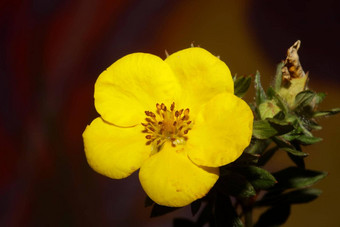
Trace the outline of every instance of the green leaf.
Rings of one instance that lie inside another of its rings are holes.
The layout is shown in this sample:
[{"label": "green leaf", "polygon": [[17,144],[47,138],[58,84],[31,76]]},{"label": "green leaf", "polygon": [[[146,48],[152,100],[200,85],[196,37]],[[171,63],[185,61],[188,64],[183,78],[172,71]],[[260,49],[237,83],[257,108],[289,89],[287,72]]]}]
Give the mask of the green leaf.
[{"label": "green leaf", "polygon": [[192,203],[191,204],[191,211],[193,216],[195,216],[199,210],[201,206],[202,202],[201,204],[201,200],[197,200]]},{"label": "green leaf", "polygon": [[273,174],[276,179],[279,182],[274,186],[277,188],[287,189],[290,188],[301,188],[310,186],[316,183],[327,176],[327,173],[318,171],[308,170],[296,167],[290,167],[285,169],[284,169]]},{"label": "green leaf", "polygon": [[253,135],[255,138],[262,139],[267,139],[277,134],[278,132],[277,130],[272,127],[270,123],[266,120],[259,120],[253,122]]},{"label": "green leaf", "polygon": [[223,226],[238,227],[242,227],[243,225],[242,221],[241,221],[232,205],[231,201],[229,197],[219,193],[215,201],[215,226]]},{"label": "green leaf", "polygon": [[296,137],[296,141],[297,139],[301,144],[306,145],[308,145],[316,143],[322,141],[322,138],[314,137],[312,136],[303,135]]},{"label": "green leaf", "polygon": [[287,114],[289,112],[288,109],[286,102],[282,99],[280,95],[271,87],[270,86],[267,90],[267,95],[269,99],[273,99],[283,112],[285,114]]},{"label": "green leaf", "polygon": [[297,149],[293,149],[286,147],[282,147],[281,149],[295,156],[304,157],[308,156],[310,154],[301,151],[295,150]]},{"label": "green leaf", "polygon": [[212,220],[213,218],[213,210],[214,206],[213,201],[209,200],[205,207],[204,207],[202,211],[199,215],[196,222],[196,226],[203,226],[207,223],[212,224],[214,220]]},{"label": "green leaf", "polygon": [[270,149],[269,149],[262,154],[259,159],[257,164],[259,165],[257,166],[264,166],[270,159],[275,153],[278,149],[278,147],[276,146],[274,147]]},{"label": "green leaf", "polygon": [[304,157],[300,156],[296,156],[291,154],[292,153],[287,153],[288,157],[299,167],[303,169],[305,169],[305,166]]},{"label": "green leaf", "polygon": [[295,108],[302,108],[310,104],[315,96],[315,93],[309,90],[304,90],[296,95],[295,99],[295,103],[294,104]]},{"label": "green leaf", "polygon": [[244,96],[244,95],[248,90],[250,86],[251,82],[251,77],[249,76],[246,77],[242,76],[240,77],[236,77],[234,80],[234,94],[240,98]]},{"label": "green leaf", "polygon": [[340,113],[340,108],[336,108],[326,111],[319,111],[314,113],[313,116],[314,117],[325,117],[333,115]]},{"label": "green leaf", "polygon": [[271,142],[270,140],[264,140],[252,139],[250,145],[245,149],[244,153],[255,154],[259,154],[263,153],[268,146]]},{"label": "green leaf", "polygon": [[243,152],[241,156],[234,162],[233,163],[233,164],[238,165],[243,165],[256,164],[260,156],[261,155],[256,154],[252,154],[245,152]]},{"label": "green leaf", "polygon": [[278,137],[273,137],[272,140],[276,143],[279,148],[295,156],[304,157],[308,156],[308,153],[306,153],[296,149],[291,143],[287,141],[282,138]]},{"label": "green leaf", "polygon": [[256,194],[254,187],[251,184],[244,176],[235,172],[229,172],[229,173],[225,175],[220,177],[218,181],[217,186],[221,193],[232,196],[245,198],[253,196]]},{"label": "green leaf", "polygon": [[162,206],[155,203],[153,207],[152,208],[150,217],[156,217],[161,216],[174,211],[180,208],[181,207],[172,207]]},{"label": "green leaf", "polygon": [[277,93],[280,89],[282,81],[282,68],[284,64],[284,62],[281,62],[281,63],[277,65],[276,72],[274,79],[274,88],[276,92],[277,90]]},{"label": "green leaf", "polygon": [[316,105],[319,104],[323,101],[326,96],[326,94],[322,92],[318,93],[316,93],[313,101]]},{"label": "green leaf", "polygon": [[147,195],[144,201],[144,206],[147,207],[152,206],[154,203],[154,201],[149,197]]},{"label": "green leaf", "polygon": [[270,118],[272,119],[267,119],[267,120],[274,129],[278,132],[277,135],[282,135],[292,131],[293,129],[294,131],[294,126],[289,122],[282,120],[281,120],[274,118]]},{"label": "green leaf", "polygon": [[246,166],[248,167],[235,168],[235,171],[243,175],[252,185],[255,189],[255,190],[260,189],[266,189],[271,187],[275,185],[276,181],[276,180],[273,175],[266,170],[255,166]]},{"label": "green leaf", "polygon": [[285,205],[275,206],[270,208],[263,213],[260,217],[258,221],[254,226],[255,227],[271,227],[283,225],[287,220],[290,214],[290,205],[286,204]]},{"label": "green leaf", "polygon": [[286,204],[295,204],[306,203],[312,201],[318,197],[321,193],[321,190],[312,188],[307,188],[303,189],[300,189],[281,194],[269,196],[264,196],[262,200],[258,201],[256,204],[258,206],[277,206]]},{"label": "green leaf", "polygon": [[188,219],[182,218],[175,218],[173,221],[173,226],[176,227],[197,227],[197,225],[192,221]]},{"label": "green leaf", "polygon": [[262,87],[260,79],[260,74],[258,70],[255,75],[255,85],[256,93],[255,100],[258,107],[261,103],[262,103],[267,99],[266,96],[266,95]]}]

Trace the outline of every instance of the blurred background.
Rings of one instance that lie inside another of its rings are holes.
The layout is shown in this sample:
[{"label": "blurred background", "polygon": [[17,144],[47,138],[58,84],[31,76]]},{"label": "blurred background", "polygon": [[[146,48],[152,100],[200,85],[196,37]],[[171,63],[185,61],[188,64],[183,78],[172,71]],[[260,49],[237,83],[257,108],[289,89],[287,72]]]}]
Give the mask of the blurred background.
[{"label": "blurred background", "polygon": [[[261,0],[257,1],[245,0],[218,1],[190,0],[181,1],[167,0],[108,0],[104,1],[82,0],[67,1],[63,0],[2,0],[0,4],[0,111],[0,226],[171,226],[173,217],[192,217],[189,208],[183,208],[165,216],[149,219],[150,208],[144,208],[145,195],[139,184],[137,173],[124,180],[113,180],[100,175],[90,169],[86,161],[83,149],[82,133],[86,126],[97,116],[93,100],[94,84],[99,74],[116,60],[129,53],[142,51],[165,57],[165,49],[170,53],[189,47],[193,43],[208,50],[226,62],[233,74],[248,75],[260,70],[265,86],[269,84],[275,72],[276,64],[285,57],[286,49],[299,39],[303,42],[299,52],[302,65],[305,71],[310,71],[309,87],[316,91],[325,91],[328,96],[319,109],[340,108],[340,75],[338,71],[340,59],[340,2],[328,0],[278,1]],[[329,176],[315,186],[323,190],[321,197],[309,204],[293,206],[292,213],[285,226],[340,226],[338,211],[340,178],[339,151],[340,115],[320,122],[324,129],[315,135],[325,138],[322,142],[303,150],[311,154],[306,160],[307,168],[329,172]],[[284,154],[276,154],[274,163],[266,168],[274,171],[292,164]],[[245,99],[252,101],[252,90]]]}]

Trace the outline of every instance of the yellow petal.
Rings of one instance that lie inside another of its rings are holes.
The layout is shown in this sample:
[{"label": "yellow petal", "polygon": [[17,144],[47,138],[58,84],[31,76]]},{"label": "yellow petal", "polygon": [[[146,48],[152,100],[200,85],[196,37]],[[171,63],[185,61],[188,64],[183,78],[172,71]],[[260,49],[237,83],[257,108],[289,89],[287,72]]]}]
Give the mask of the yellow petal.
[{"label": "yellow petal", "polygon": [[98,78],[95,85],[95,106],[99,114],[107,121],[119,126],[132,126],[140,123],[145,117],[144,111],[154,111],[156,103],[161,103],[170,104],[174,101],[174,96],[179,93],[179,86],[176,78],[173,74],[170,68],[163,60],[156,56],[150,54],[140,53],[135,53],[126,56],[120,59],[113,64],[105,71]]},{"label": "yellow petal", "polygon": [[193,128],[188,135],[187,147],[189,156],[192,161],[199,165],[214,167],[225,165],[237,159],[242,153],[245,148],[249,145],[252,133],[253,119],[253,115],[249,106],[241,99],[229,93],[223,93],[216,96],[203,106],[196,119]]},{"label": "yellow petal", "polygon": [[84,131],[83,135],[86,157],[89,164],[95,171],[99,173],[114,179],[119,179],[127,177],[140,167],[145,160],[150,156],[150,146],[145,146],[146,140],[143,135],[141,126],[138,126],[130,128],[122,128],[106,123],[100,118],[96,118]]},{"label": "yellow petal", "polygon": [[226,64],[218,58],[202,48],[193,47],[176,52],[165,59],[165,62],[169,64],[177,77],[183,89],[183,94],[181,106],[189,107],[195,111],[199,108],[199,106],[206,102],[216,95],[222,92],[227,92],[234,93],[234,86],[230,71]]},{"label": "yellow petal", "polygon": [[157,153],[145,161],[140,170],[139,177],[142,187],[150,198],[158,204],[173,207],[179,207],[187,205],[196,200],[206,195],[213,186],[217,180],[219,175],[219,168],[200,167],[194,164],[187,156],[186,152],[183,147],[178,146],[175,148],[171,147],[167,142],[161,151]]}]

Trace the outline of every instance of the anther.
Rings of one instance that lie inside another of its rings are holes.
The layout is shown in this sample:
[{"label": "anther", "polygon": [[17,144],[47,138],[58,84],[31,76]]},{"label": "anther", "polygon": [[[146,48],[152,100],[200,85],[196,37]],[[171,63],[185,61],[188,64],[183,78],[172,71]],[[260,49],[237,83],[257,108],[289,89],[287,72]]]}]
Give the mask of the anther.
[{"label": "anther", "polygon": [[166,107],[164,103],[161,104],[161,109],[164,111],[166,111]]},{"label": "anther", "polygon": [[161,105],[158,103],[157,102],[156,107],[159,111],[161,109]]},{"label": "anther", "polygon": [[176,111],[175,114],[176,117],[179,117],[180,114],[179,111]]},{"label": "anther", "polygon": [[147,128],[153,132],[155,132],[155,129],[151,127],[149,127]]},{"label": "anther", "polygon": [[184,115],[182,118],[182,120],[188,120],[189,118],[189,116],[188,115]]},{"label": "anther", "polygon": [[184,112],[185,117],[186,116],[189,115],[189,111],[191,111],[187,108]]},{"label": "anther", "polygon": [[146,121],[151,123],[152,121],[153,123],[152,119],[148,118],[145,118]]},{"label": "anther", "polygon": [[187,123],[188,125],[191,124],[192,121],[188,121]]},{"label": "anther", "polygon": [[170,110],[173,111],[175,107],[175,103],[173,102],[171,105]]},{"label": "anther", "polygon": [[152,137],[152,135],[146,135],[145,138],[147,139],[151,139]]},{"label": "anther", "polygon": [[173,123],[173,126],[176,126],[177,122],[175,120]]},{"label": "anther", "polygon": [[186,130],[185,129],[184,134],[187,134],[188,132],[188,130]]}]

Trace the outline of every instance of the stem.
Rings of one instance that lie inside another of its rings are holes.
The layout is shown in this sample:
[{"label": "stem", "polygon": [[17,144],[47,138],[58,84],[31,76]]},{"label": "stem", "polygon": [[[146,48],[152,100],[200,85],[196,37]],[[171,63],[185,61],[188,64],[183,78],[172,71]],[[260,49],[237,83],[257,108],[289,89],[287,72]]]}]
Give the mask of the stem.
[{"label": "stem", "polygon": [[246,209],[244,215],[245,213],[245,227],[251,227],[253,226],[252,215],[252,208],[248,208]]}]

